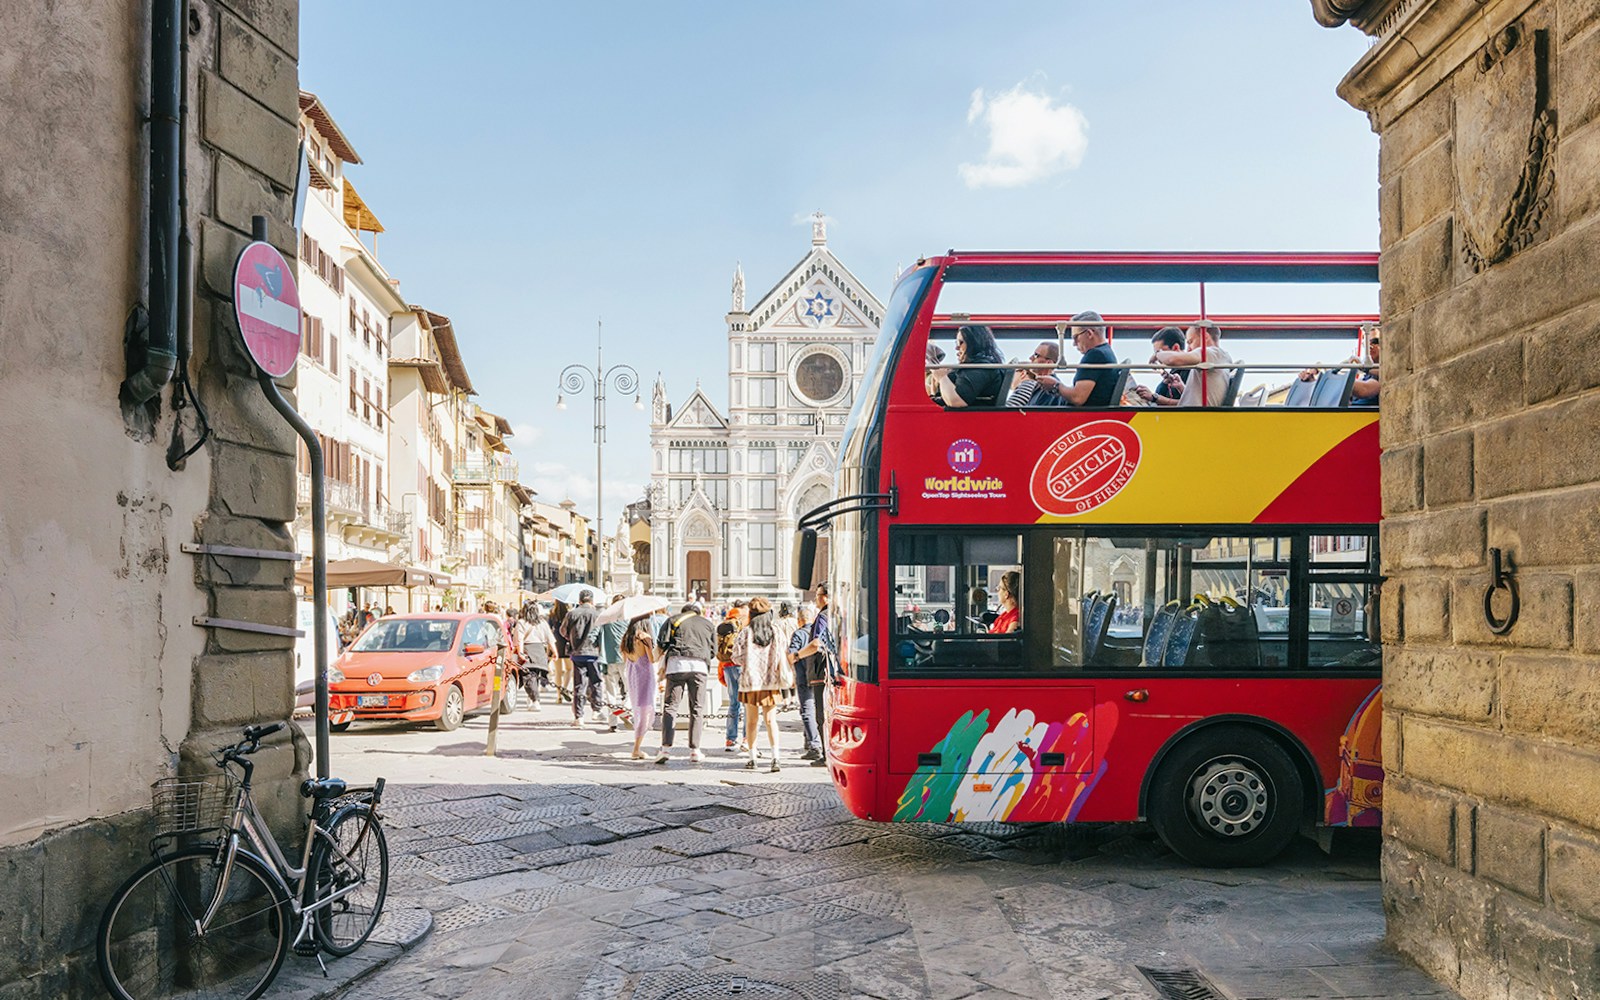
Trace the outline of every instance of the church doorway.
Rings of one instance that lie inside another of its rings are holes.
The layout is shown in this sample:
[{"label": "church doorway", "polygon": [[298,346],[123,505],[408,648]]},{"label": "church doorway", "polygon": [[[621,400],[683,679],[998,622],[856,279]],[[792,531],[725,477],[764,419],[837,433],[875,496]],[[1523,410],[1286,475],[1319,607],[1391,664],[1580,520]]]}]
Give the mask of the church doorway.
[{"label": "church doorway", "polygon": [[706,600],[710,596],[711,554],[708,550],[692,550],[686,553],[686,593],[690,599]]}]

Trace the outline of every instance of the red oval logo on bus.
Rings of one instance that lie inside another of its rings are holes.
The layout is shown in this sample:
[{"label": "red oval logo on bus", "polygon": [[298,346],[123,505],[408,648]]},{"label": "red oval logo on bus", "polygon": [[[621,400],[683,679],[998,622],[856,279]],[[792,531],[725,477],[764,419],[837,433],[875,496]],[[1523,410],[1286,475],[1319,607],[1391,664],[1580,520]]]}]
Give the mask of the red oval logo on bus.
[{"label": "red oval logo on bus", "polygon": [[1118,494],[1131,480],[1137,470],[1141,453],[1141,440],[1129,423],[1115,420],[1099,420],[1084,424],[1062,435],[1040,457],[1030,478],[1030,491],[1035,504],[1045,513],[1060,516],[1081,515],[1102,505]]}]

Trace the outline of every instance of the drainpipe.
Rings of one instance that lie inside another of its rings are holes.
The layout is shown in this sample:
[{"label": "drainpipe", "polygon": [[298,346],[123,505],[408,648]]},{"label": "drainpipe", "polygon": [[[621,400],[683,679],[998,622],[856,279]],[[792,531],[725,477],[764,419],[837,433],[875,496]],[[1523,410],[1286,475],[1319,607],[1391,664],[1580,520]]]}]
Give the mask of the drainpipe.
[{"label": "drainpipe", "polygon": [[150,176],[148,232],[149,244],[148,276],[149,324],[142,363],[122,384],[123,396],[131,403],[142,404],[156,397],[176,371],[179,286],[179,240],[182,220],[179,211],[179,162],[181,158],[182,130],[180,115],[185,0],[155,0],[152,6],[151,37]]}]

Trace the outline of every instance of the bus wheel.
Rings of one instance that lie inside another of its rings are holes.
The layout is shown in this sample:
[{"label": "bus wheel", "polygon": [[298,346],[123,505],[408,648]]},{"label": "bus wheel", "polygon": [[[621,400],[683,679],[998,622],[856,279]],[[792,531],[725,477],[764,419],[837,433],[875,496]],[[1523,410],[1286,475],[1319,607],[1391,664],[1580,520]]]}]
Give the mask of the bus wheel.
[{"label": "bus wheel", "polygon": [[1166,757],[1150,787],[1147,811],[1152,825],[1171,850],[1193,864],[1209,867],[1232,867],[1265,864],[1284,850],[1298,831],[1304,802],[1304,787],[1298,770],[1287,752],[1275,741],[1259,731],[1231,728],[1199,733],[1180,744]]}]

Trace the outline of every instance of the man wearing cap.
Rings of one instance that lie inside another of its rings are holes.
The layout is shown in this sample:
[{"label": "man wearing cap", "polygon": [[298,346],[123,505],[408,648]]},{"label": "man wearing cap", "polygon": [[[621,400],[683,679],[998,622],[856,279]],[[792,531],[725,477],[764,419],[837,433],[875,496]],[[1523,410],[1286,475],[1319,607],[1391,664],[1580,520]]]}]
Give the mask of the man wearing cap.
[{"label": "man wearing cap", "polygon": [[[1030,360],[1043,363],[1046,367],[1020,369],[1010,400],[1020,400],[1010,404],[1034,407],[1070,406],[1081,407],[1107,407],[1120,405],[1120,400],[1113,398],[1120,374],[1117,369],[1100,367],[1077,369],[1070,386],[1064,385],[1055,373],[1053,366],[1057,358],[1057,345],[1047,341],[1040,343]],[[1081,353],[1080,364],[1097,366],[1118,364],[1118,360],[1110,347],[1102,316],[1095,311],[1083,311],[1074,316],[1071,334],[1074,345]],[[1036,387],[1032,393],[1025,393],[1024,378]]]}]

